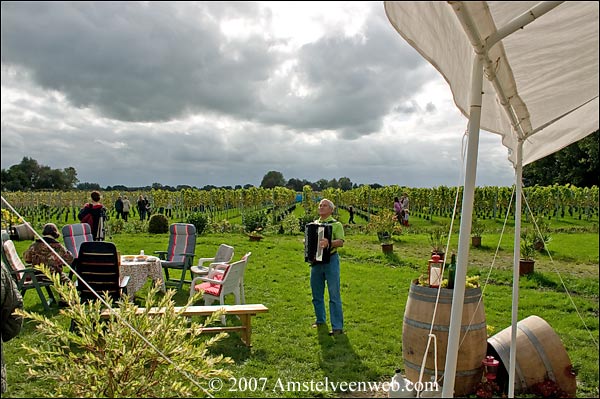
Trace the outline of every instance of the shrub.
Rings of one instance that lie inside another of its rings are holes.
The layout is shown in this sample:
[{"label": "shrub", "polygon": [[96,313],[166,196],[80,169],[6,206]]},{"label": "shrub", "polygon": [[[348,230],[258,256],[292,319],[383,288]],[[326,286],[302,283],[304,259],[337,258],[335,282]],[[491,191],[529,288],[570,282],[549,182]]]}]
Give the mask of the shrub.
[{"label": "shrub", "polygon": [[242,216],[242,223],[246,232],[250,232],[264,229],[268,226],[268,217],[266,213],[262,211],[256,211],[258,212],[247,213]]},{"label": "shrub", "polygon": [[196,231],[197,235],[201,235],[205,230],[209,223],[209,219],[206,215],[206,214],[201,212],[197,212],[188,216],[187,221],[187,223],[192,224],[196,227]]},{"label": "shrub", "polygon": [[148,228],[148,232],[152,234],[158,234],[167,233],[169,230],[169,222],[166,216],[159,214],[155,214],[150,217]]},{"label": "shrub", "polygon": [[[170,290],[163,296],[157,296],[158,287],[151,288],[145,301],[144,308],[158,307],[166,311],[158,317],[145,312],[136,314],[137,307],[126,295],[119,303],[119,318],[113,315],[108,321],[99,319],[103,304],[99,300],[81,305],[76,289],[71,285],[61,285],[59,276],[43,266],[45,275],[52,276],[54,286],[61,296],[70,306],[61,310],[61,314],[73,321],[79,333],[70,331],[69,324],[56,317],[50,319],[43,315],[26,311],[19,311],[23,316],[36,322],[39,333],[45,337],[43,341],[34,345],[25,342],[22,346],[24,356],[18,361],[25,365],[31,377],[55,383],[53,392],[46,392],[47,396],[62,397],[204,397],[212,395],[205,387],[210,379],[215,377],[226,378],[231,374],[222,368],[233,363],[229,357],[211,355],[208,349],[228,335],[222,333],[208,339],[199,339],[205,325],[219,319],[220,313],[216,313],[203,323],[191,323],[177,312],[172,298],[176,291]],[[186,308],[198,299],[198,295],[188,301]],[[107,295],[104,300],[112,307],[112,300]],[[144,345],[140,335],[147,341]]]},{"label": "shrub", "polygon": [[304,232],[305,230],[306,225],[318,219],[318,215],[306,213],[299,219],[299,227],[301,232]]},{"label": "shrub", "polygon": [[286,215],[281,224],[281,228],[285,234],[289,234],[291,235],[296,234],[300,232],[300,226],[298,217],[296,217],[293,213],[289,213],[291,214]]},{"label": "shrub", "polygon": [[111,234],[118,234],[123,232],[125,223],[123,219],[114,219],[107,223],[107,225]]},{"label": "shrub", "polygon": [[130,218],[128,222],[124,224],[123,233],[134,234],[147,232],[148,230],[148,222],[147,220],[141,221],[136,219],[132,219]]},{"label": "shrub", "polygon": [[211,223],[210,226],[212,232],[224,233],[228,233],[233,231],[233,227],[231,224],[227,219],[223,219],[223,220]]}]

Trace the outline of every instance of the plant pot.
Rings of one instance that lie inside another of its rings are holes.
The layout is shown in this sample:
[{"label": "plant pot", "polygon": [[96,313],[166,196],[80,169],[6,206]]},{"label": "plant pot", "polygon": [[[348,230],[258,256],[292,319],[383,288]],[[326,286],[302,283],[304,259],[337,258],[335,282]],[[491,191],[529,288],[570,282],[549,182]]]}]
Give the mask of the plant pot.
[{"label": "plant pot", "polygon": [[472,246],[475,247],[480,247],[481,245],[481,236],[473,236],[472,239]]},{"label": "plant pot", "polygon": [[382,251],[384,254],[388,254],[393,253],[393,243],[389,244],[386,243],[382,243],[381,245]]},{"label": "plant pot", "polygon": [[257,236],[249,236],[250,241],[261,241],[263,237]]},{"label": "plant pot", "polygon": [[535,261],[533,260],[520,259],[519,264],[519,274],[520,276],[530,274],[534,272],[534,265]]},{"label": "plant pot", "polygon": [[433,256],[433,255],[437,254],[440,258],[441,261],[443,261],[445,256],[445,253],[442,251],[432,251],[431,254],[432,258]]}]

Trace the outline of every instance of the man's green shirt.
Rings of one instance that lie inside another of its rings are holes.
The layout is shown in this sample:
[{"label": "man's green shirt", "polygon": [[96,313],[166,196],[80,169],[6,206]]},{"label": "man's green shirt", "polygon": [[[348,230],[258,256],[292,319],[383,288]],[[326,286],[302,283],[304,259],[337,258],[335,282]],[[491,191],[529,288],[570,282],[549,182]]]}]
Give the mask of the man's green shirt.
[{"label": "man's green shirt", "polygon": [[[324,220],[319,219],[314,222],[319,223],[327,223],[332,225],[332,236],[331,241],[339,239],[345,240],[345,236],[343,227],[342,223],[338,221],[331,216],[330,216]],[[337,253],[337,247],[330,251],[331,254]]]}]

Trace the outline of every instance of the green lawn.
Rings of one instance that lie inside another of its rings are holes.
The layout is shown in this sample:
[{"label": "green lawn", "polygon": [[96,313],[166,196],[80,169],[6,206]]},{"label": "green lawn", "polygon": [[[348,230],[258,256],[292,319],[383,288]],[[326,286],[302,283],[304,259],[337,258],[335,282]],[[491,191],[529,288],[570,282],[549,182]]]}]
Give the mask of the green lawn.
[{"label": "green lawn", "polygon": [[[253,317],[252,349],[244,347],[235,332],[212,350],[233,358],[233,379],[225,381],[222,390],[213,393],[217,397],[341,397],[349,393],[318,390],[318,382],[390,382],[396,368],[404,369],[402,353],[402,321],[411,281],[426,273],[430,250],[426,230],[432,223],[413,217],[412,227],[396,238],[393,255],[383,256],[376,237],[361,232],[364,221],[357,217],[359,225],[346,227],[346,245],[341,249],[342,291],[346,334],[335,338],[310,327],[314,320],[309,281],[309,267],[303,260],[303,236],[269,234],[260,242],[251,242],[242,234],[204,234],[198,238],[196,257],[212,257],[220,243],[226,243],[235,247],[235,260],[248,251],[253,252],[245,274],[246,302],[266,304],[270,312]],[[562,340],[578,375],[578,397],[598,397],[598,293],[598,222],[588,232],[568,233],[553,233],[549,255],[538,254],[534,274],[521,278],[519,321],[534,314],[547,321]],[[489,221],[490,233],[483,233],[483,247],[470,250],[468,275],[481,275],[484,303],[488,331],[493,335],[510,325],[512,277],[512,230],[505,232],[499,246],[500,228],[491,228],[495,222]],[[19,337],[3,345],[8,368],[9,390],[3,397],[52,397],[52,387],[27,377],[25,369],[15,363],[22,343],[42,340],[29,322]],[[168,235],[115,234],[112,239],[121,253],[137,253],[143,248],[146,254],[167,248]],[[25,308],[43,313],[38,296],[31,290],[25,297]],[[187,299],[189,285],[176,295],[177,305],[183,305]],[[16,242],[17,248],[21,254],[30,243]],[[368,392],[357,396],[387,396]],[[150,282],[135,301],[140,302]],[[455,249],[458,238],[455,234],[451,247]],[[61,317],[53,307],[52,317]],[[339,219],[346,221],[348,215],[342,214]]]}]

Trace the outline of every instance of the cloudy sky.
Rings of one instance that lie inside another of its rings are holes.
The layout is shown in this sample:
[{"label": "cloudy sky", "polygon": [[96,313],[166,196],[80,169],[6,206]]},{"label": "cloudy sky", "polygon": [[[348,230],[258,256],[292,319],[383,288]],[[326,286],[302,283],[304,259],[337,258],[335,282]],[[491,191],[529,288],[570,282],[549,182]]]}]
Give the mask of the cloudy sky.
[{"label": "cloudy sky", "polygon": [[[398,184],[413,187],[453,186],[461,182],[461,147],[468,120],[455,108],[449,88],[438,72],[404,41],[387,20],[382,2],[268,2],[144,3],[122,2],[1,2],[1,167],[6,169],[28,156],[53,169],[75,167],[80,181],[110,185],[145,186],[156,182],[166,185],[219,186],[252,184],[258,186],[267,171],[279,171],[287,178],[314,180],[347,177],[354,183]],[[513,170],[498,136],[482,130],[476,185],[513,185]]]}]

